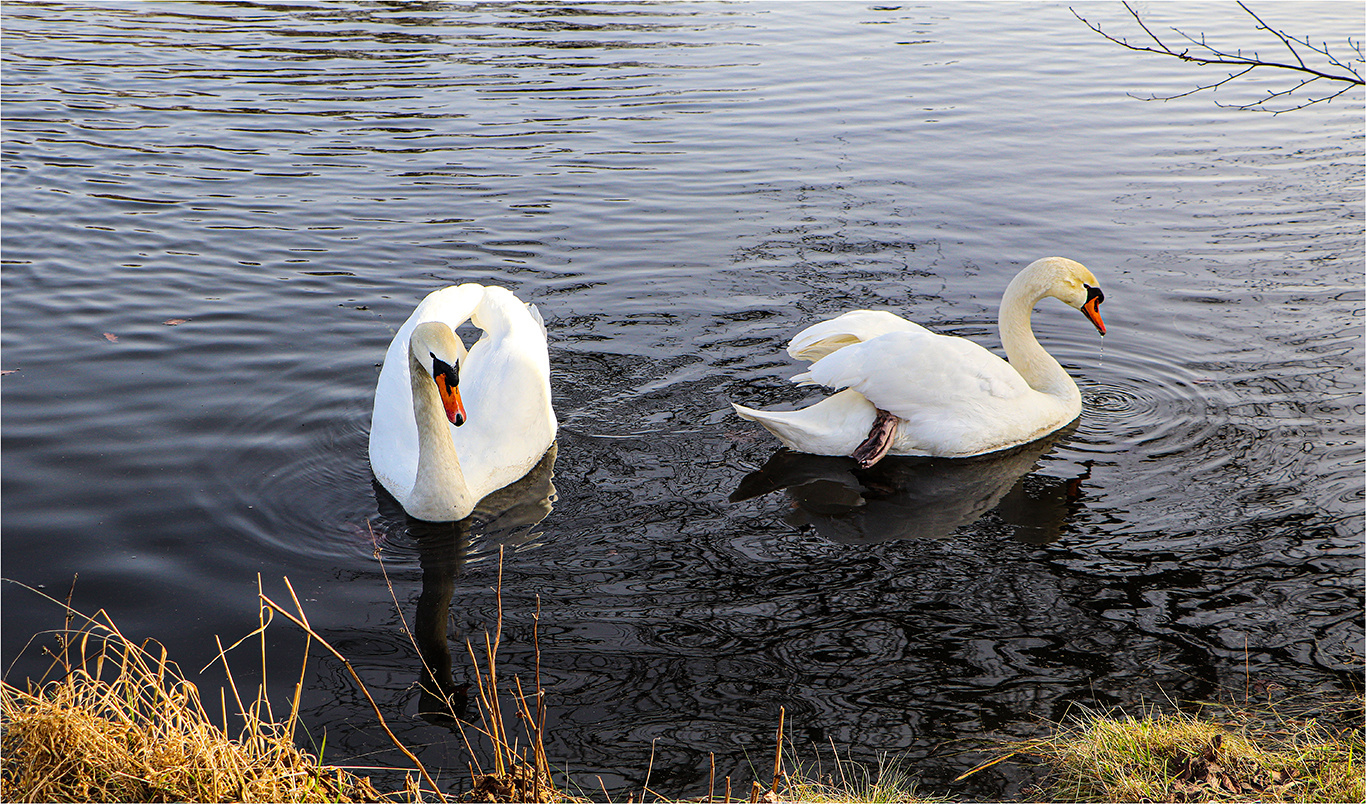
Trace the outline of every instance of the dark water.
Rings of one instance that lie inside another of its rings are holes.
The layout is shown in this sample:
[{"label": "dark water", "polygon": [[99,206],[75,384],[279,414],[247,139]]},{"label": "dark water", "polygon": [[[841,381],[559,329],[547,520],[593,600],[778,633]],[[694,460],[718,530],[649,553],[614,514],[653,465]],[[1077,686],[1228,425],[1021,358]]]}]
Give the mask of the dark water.
[{"label": "dark water", "polygon": [[[278,600],[288,575],[318,629],[353,661],[403,739],[455,789],[467,773],[464,743],[447,728],[418,718],[422,661],[403,624],[416,630],[430,665],[469,678],[463,639],[493,626],[498,548],[503,559],[504,668],[528,678],[537,605],[553,762],[587,790],[638,791],[653,753],[650,788],[675,796],[704,794],[709,754],[741,785],[768,762],[780,705],[801,755],[903,756],[929,789],[982,798],[1013,794],[1023,776],[1005,763],[955,786],[948,781],[983,758],[960,739],[1034,734],[1074,706],[1134,705],[1243,689],[1342,692],[1362,687],[1362,96],[1277,117],[1219,109],[1208,95],[1149,105],[1127,96],[1183,92],[1205,75],[1102,43],[1059,4],[11,4],[3,7],[3,401],[3,575],[64,598],[76,574],[75,606],[107,609],[130,636],[160,638],[191,674],[256,624],[256,578]],[[1104,344],[1080,316],[1050,301],[1034,315],[1041,341],[1078,378],[1087,406],[1076,428],[1035,449],[968,462],[893,460],[857,477],[840,461],[796,460],[728,407],[802,402],[781,345],[806,322],[857,307],[880,307],[995,347],[994,309],[1004,284],[1025,262],[1058,253],[1089,265],[1107,292]],[[538,306],[548,322],[560,436],[553,469],[461,531],[413,529],[373,488],[365,451],[372,388],[390,335],[425,292],[463,280],[503,284]],[[321,658],[309,666],[304,719],[332,762],[402,766],[340,666]],[[26,642],[62,621],[58,608],[9,583],[3,587],[3,662],[13,683],[47,666]],[[1229,5],[1153,6],[1154,23],[1246,38],[1256,35]],[[1298,4],[1286,26],[1318,38],[1362,34],[1358,4]],[[297,670],[299,633],[271,627],[271,677],[282,694]],[[1110,29],[1128,16],[1119,5],[1086,8]],[[1229,86],[1228,103],[1269,85]],[[250,682],[254,657],[241,655],[238,679]],[[215,700],[218,673],[196,676]]]}]

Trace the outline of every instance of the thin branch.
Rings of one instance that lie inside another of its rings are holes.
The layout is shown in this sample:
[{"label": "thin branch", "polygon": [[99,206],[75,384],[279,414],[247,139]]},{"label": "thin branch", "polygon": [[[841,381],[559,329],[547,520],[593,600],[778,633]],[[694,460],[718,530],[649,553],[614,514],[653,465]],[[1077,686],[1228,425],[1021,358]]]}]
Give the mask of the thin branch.
[{"label": "thin branch", "polygon": [[1257,103],[1264,103],[1275,98],[1288,96],[1305,86],[1315,81],[1320,80],[1317,76],[1312,78],[1305,79],[1295,86],[1288,89],[1276,92],[1268,92],[1267,97]]},{"label": "thin branch", "polygon": [[[1135,10],[1126,2],[1122,3],[1140,26],[1159,47],[1165,52],[1172,55],[1177,55],[1160,40],[1147,26]],[[1092,29],[1115,42],[1116,40],[1100,31],[1100,27],[1096,26]],[[1083,19],[1073,10],[1069,8],[1078,19],[1090,26],[1090,23]],[[1120,43],[1127,47],[1131,47],[1125,40]],[[1147,51],[1148,48],[1141,48]]]},{"label": "thin branch", "polygon": [[1238,5],[1248,14],[1259,23],[1261,30],[1266,30],[1279,38],[1295,58],[1300,68],[1308,72],[1313,71],[1306,65],[1292,43],[1291,45],[1292,40],[1279,30],[1273,29],[1269,26],[1240,0],[1238,0]]},{"label": "thin branch", "polygon": [[[1273,115],[1300,110],[1319,103],[1328,102],[1344,94],[1352,89],[1352,85],[1347,85],[1330,95],[1314,98],[1296,106],[1280,109],[1263,109]],[[1253,109],[1264,103],[1266,99],[1248,104],[1224,104],[1216,102],[1216,105],[1226,108],[1245,110]]]},{"label": "thin branch", "polygon": [[[1272,27],[1240,0],[1237,4],[1257,23],[1256,30],[1264,30],[1275,36],[1293,57],[1293,61],[1273,61],[1264,59],[1255,51],[1245,56],[1240,48],[1235,54],[1222,50],[1206,41],[1204,34],[1193,36],[1175,28],[1170,29],[1192,46],[1178,51],[1151,29],[1127,0],[1122,5],[1153,44],[1131,43],[1127,38],[1105,32],[1100,25],[1084,18],[1074,9],[1068,8],[1078,20],[1105,39],[1133,51],[1162,55],[1201,65],[1218,65],[1242,68],[1222,80],[1198,86],[1190,91],[1170,96],[1151,96],[1142,100],[1169,100],[1220,87],[1260,67],[1274,68],[1308,76],[1289,89],[1271,92],[1259,100],[1245,104],[1215,104],[1222,107],[1266,111],[1274,114],[1301,109],[1314,104],[1333,100],[1354,87],[1366,85],[1352,59],[1344,60],[1331,53],[1326,42],[1320,47],[1314,46],[1307,36],[1301,40]],[[1345,84],[1342,89],[1313,98],[1290,108],[1272,109],[1267,104],[1280,98],[1286,98],[1319,79]],[[1305,59],[1300,47],[1325,57],[1328,67],[1311,66]],[[1356,55],[1355,61],[1364,61],[1362,42],[1348,37],[1347,45]]]},{"label": "thin branch", "polygon": [[1126,1],[1125,6],[1161,49],[1131,44],[1124,37],[1117,37],[1103,31],[1100,26],[1083,18],[1073,9],[1068,9],[1084,24],[1108,40],[1131,50],[1171,56],[1186,61],[1200,64],[1265,66],[1305,73],[1335,81],[1341,81],[1360,85],[1366,82],[1351,69],[1352,75],[1339,75],[1300,65],[1263,60],[1255,56],[1249,57],[1223,52],[1192,38],[1193,42],[1212,53],[1211,57],[1193,55],[1187,50],[1179,52],[1173,50],[1158,38],[1141,20]]},{"label": "thin branch", "polygon": [[1152,95],[1146,98],[1137,98],[1141,100],[1172,100],[1188,96],[1204,90],[1216,88],[1230,82],[1254,69],[1255,65],[1236,73],[1231,74],[1226,78],[1221,81],[1208,85],[1202,85],[1186,92],[1168,96],[1160,96]]}]

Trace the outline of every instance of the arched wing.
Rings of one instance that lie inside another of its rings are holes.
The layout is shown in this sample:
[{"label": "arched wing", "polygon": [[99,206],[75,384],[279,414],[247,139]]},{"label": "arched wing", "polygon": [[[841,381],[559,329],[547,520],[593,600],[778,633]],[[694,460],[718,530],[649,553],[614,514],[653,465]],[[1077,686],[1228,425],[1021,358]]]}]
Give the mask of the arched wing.
[{"label": "arched wing", "polygon": [[787,348],[789,355],[796,359],[808,361],[817,361],[847,346],[862,343],[892,332],[910,332],[930,334],[928,330],[901,317],[887,311],[856,310],[806,328],[792,338]]},{"label": "arched wing", "polygon": [[908,421],[949,414],[959,418],[978,416],[1033,391],[1017,371],[1002,359],[967,339],[934,334],[917,326],[917,331],[895,331],[838,349],[813,363],[808,371],[793,378],[798,383],[824,385],[838,390],[852,387],[876,406]]}]

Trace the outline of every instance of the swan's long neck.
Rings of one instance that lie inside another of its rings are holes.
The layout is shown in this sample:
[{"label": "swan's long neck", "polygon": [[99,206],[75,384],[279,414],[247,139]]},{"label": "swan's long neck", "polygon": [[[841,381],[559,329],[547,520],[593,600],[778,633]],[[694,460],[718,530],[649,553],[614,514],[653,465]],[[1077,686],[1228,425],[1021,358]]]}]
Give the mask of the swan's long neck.
[{"label": "swan's long neck", "polygon": [[462,518],[473,506],[453,442],[442,402],[426,368],[410,350],[409,365],[414,414],[418,432],[418,456],[416,480],[406,508],[410,514],[420,519],[439,521]]},{"label": "swan's long neck", "polygon": [[1063,368],[1038,342],[1032,331],[1031,322],[1032,309],[1038,301],[1048,294],[1049,284],[1032,272],[1025,271],[1015,277],[1007,288],[1001,302],[998,323],[1000,337],[1010,363],[1032,388],[1079,409],[1081,398],[1076,384]]}]

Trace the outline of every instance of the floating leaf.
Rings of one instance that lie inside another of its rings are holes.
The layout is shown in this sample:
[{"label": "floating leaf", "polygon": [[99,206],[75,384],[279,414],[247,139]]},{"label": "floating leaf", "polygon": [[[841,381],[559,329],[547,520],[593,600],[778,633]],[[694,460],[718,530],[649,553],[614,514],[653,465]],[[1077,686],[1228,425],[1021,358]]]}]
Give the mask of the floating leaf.
[{"label": "floating leaf", "polygon": [[187,323],[190,319],[173,318],[167,320],[163,322],[164,325],[171,326],[176,326],[180,324]]},{"label": "floating leaf", "polygon": [[19,371],[19,369],[5,369],[0,371],[0,376],[11,374]]},{"label": "floating leaf", "polygon": [[118,336],[107,332],[102,334],[105,339],[112,343],[118,342]]}]

